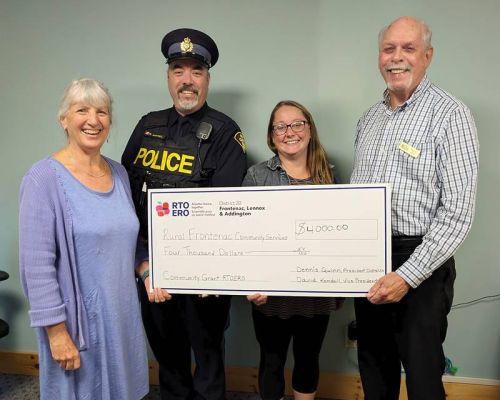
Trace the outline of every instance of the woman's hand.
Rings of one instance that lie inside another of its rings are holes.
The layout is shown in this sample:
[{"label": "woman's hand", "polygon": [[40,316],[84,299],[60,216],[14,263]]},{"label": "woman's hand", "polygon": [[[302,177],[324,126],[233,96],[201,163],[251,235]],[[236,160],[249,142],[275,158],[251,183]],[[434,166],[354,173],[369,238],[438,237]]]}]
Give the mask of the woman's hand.
[{"label": "woman's hand", "polygon": [[267,295],[263,295],[259,293],[255,293],[257,294],[248,295],[246,299],[252,302],[257,306],[259,306],[267,303],[267,299],[268,297]]},{"label": "woman's hand", "polygon": [[46,327],[46,330],[49,341],[52,357],[58,363],[62,369],[69,370],[74,370],[80,368],[80,354],[69,334],[66,327],[65,323],[63,322],[58,324]]},{"label": "woman's hand", "polygon": [[150,279],[152,279],[148,276],[144,281],[145,288],[147,293],[148,293],[148,298],[150,302],[159,303],[165,302],[166,301],[171,300],[172,296],[172,295],[168,293],[169,292],[164,289],[158,288],[154,288],[151,292],[150,289]]},{"label": "woman's hand", "polygon": [[145,260],[136,268],[136,272],[142,281],[145,287],[146,293],[148,294],[148,298],[150,302],[159,303],[167,301],[171,299],[172,295],[165,290],[160,288],[156,288],[151,291],[150,286],[151,282],[150,281],[151,277],[149,275],[149,261]]}]

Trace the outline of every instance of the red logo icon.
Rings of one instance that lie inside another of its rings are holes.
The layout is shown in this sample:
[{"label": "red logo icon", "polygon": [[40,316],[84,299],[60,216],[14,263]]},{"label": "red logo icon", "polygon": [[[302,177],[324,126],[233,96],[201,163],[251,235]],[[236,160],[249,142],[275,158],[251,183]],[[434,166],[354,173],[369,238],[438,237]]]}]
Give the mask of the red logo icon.
[{"label": "red logo icon", "polygon": [[168,202],[162,202],[164,203],[159,203],[156,207],[157,214],[161,217],[166,215],[170,213],[169,205]]}]

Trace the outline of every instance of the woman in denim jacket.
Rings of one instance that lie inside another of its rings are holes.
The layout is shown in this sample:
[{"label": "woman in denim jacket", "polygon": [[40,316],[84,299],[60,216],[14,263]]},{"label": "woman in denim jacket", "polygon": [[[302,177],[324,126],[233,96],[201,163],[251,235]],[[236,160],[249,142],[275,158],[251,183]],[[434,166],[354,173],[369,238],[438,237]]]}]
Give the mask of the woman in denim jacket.
[{"label": "woman in denim jacket", "polygon": [[[314,400],[319,378],[319,355],[328,324],[330,312],[340,307],[341,301],[335,298],[309,297],[294,297],[268,296],[257,293],[246,297],[254,304],[252,313],[256,337],[260,346],[259,387],[261,397],[265,400],[278,400],[283,398],[285,386],[284,369],[289,345],[292,338],[294,361],[292,384],[295,400]],[[317,130],[310,112],[302,105],[294,101],[281,101],[276,105],[271,114],[268,126],[267,139],[268,146],[276,154],[271,159],[250,167],[243,182],[243,186],[310,185],[308,184],[331,184],[335,181],[332,170],[318,136]]]}]

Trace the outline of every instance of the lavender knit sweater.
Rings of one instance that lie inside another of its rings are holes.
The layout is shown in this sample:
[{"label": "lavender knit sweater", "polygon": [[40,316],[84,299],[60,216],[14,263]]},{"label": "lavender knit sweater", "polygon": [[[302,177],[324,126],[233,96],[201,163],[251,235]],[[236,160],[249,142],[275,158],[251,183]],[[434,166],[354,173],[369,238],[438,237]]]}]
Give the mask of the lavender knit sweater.
[{"label": "lavender knit sweater", "polygon": [[[76,268],[71,215],[68,211],[67,199],[59,178],[49,159],[44,159],[34,164],[23,178],[20,190],[19,255],[21,284],[30,304],[31,327],[42,327],[56,324],[65,321],[70,335],[79,350],[85,350],[88,342],[87,316],[81,296]],[[125,188],[130,191],[126,171],[121,165],[112,160],[106,158]]]}]

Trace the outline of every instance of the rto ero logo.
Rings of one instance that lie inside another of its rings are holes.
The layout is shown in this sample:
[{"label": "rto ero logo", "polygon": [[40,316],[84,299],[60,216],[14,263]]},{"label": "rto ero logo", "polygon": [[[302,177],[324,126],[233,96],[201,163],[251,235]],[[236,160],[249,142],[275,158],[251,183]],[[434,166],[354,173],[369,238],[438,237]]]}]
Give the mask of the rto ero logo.
[{"label": "rto ero logo", "polygon": [[168,202],[159,202],[156,208],[157,213],[159,217],[165,216],[171,213],[172,216],[189,216],[190,212],[189,209],[190,205],[189,202],[171,202],[170,206]]}]

